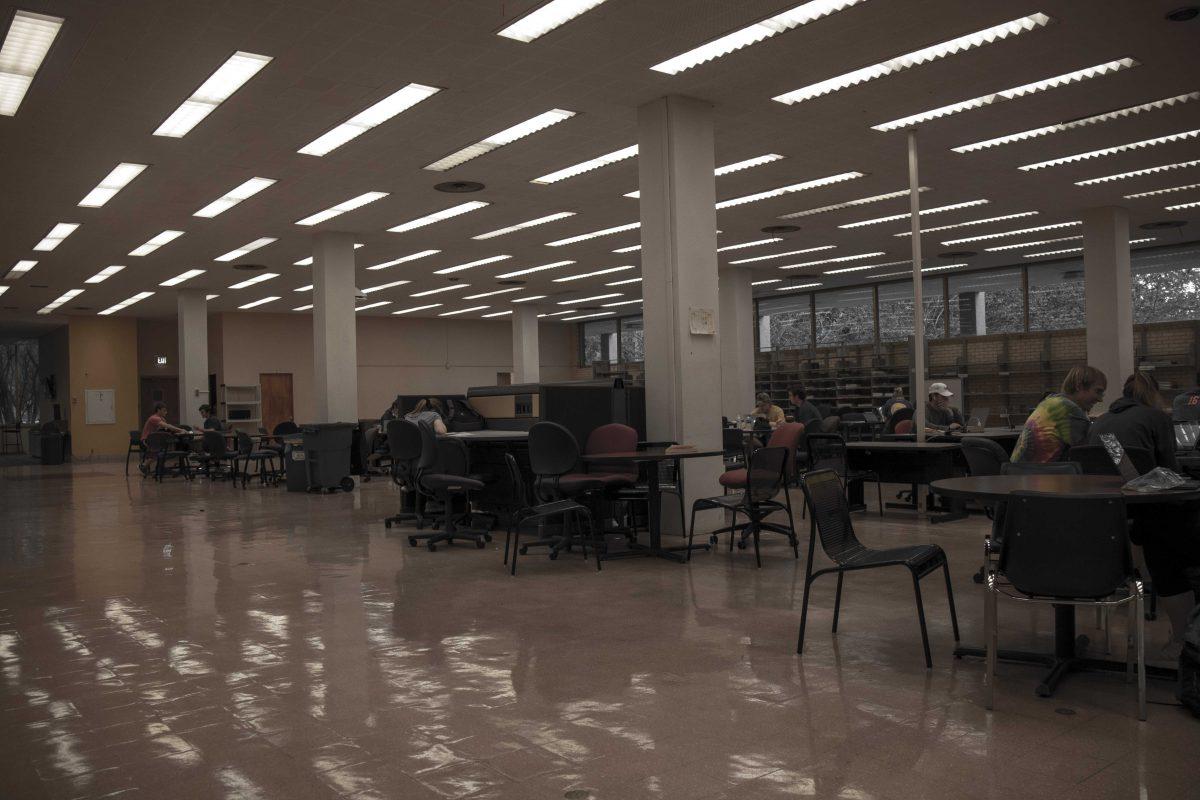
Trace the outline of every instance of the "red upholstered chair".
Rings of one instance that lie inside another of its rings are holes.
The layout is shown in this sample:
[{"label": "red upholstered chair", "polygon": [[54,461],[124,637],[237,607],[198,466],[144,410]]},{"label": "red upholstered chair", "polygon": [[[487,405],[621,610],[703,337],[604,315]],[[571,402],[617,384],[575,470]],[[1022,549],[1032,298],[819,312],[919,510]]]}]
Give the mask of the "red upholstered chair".
[{"label": "red upholstered chair", "polygon": [[894,431],[897,434],[913,434],[913,421],[910,419],[900,421],[896,425]]},{"label": "red upholstered chair", "polygon": [[[785,423],[778,426],[772,433],[766,446],[773,448],[778,447],[786,449],[789,455],[785,463],[785,482],[790,485],[794,480],[796,473],[796,452],[804,435],[805,427],[802,423]],[[719,477],[719,483],[728,490],[744,490],[746,486],[746,469],[738,469],[728,470]]]},{"label": "red upholstered chair", "polygon": [[[632,427],[617,423],[610,423],[594,429],[589,435],[584,448],[584,454],[621,453],[637,451],[638,437],[637,431]],[[612,464],[594,463],[587,466],[587,476],[602,481],[605,489],[615,489],[632,486],[636,483],[638,476],[636,470],[631,472],[629,464]]]}]

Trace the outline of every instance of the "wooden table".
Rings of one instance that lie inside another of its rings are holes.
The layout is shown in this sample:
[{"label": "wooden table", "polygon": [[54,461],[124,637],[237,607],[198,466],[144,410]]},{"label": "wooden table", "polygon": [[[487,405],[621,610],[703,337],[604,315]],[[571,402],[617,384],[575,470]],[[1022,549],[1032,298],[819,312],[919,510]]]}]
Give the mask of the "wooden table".
[{"label": "wooden table", "polygon": [[[999,502],[1007,500],[1016,492],[1038,492],[1068,497],[1073,496],[1083,497],[1101,494],[1120,494],[1128,504],[1170,503],[1200,500],[1200,486],[1156,492],[1139,492],[1123,489],[1124,479],[1116,476],[1080,475],[1013,475],[997,476],[962,477],[935,481],[929,488],[938,495],[955,498],[971,498],[981,501]],[[1061,680],[1068,672],[1082,670],[1125,671],[1126,663],[1083,657],[1083,653],[1089,643],[1087,636],[1076,636],[1075,607],[1070,605],[1055,605],[1055,647],[1053,655],[1015,651],[999,651],[998,658],[1008,661],[1046,666],[1050,669],[1036,689],[1038,696],[1050,697]],[[1177,680],[1177,671],[1158,667],[1146,667],[1147,676]],[[986,649],[977,647],[960,646],[954,651],[957,657],[967,656],[986,657]]]},{"label": "wooden table", "polygon": [[647,470],[648,476],[647,490],[649,546],[635,545],[629,554],[662,558],[683,563],[686,558],[679,553],[687,547],[664,548],[661,543],[661,526],[660,493],[657,463],[673,459],[678,470],[678,461],[686,458],[723,457],[723,450],[697,450],[668,452],[668,447],[657,446],[635,451],[583,455],[582,460],[589,464],[625,464],[634,465],[646,463],[656,466]]},{"label": "wooden table", "polygon": [[[910,441],[895,440],[850,442],[846,443],[848,468],[875,472],[882,482],[909,484],[915,487],[960,474],[964,471],[960,456],[961,444],[954,442],[918,442],[914,440]],[[888,503],[886,507],[920,511],[918,495],[914,487],[912,503]],[[935,523],[964,518],[965,512],[957,511],[930,519]],[[932,510],[931,497],[926,498],[926,511]],[[861,481],[856,490],[861,503]]]},{"label": "wooden table", "polygon": [[521,442],[528,440],[528,431],[484,429],[485,430],[450,432],[446,436],[463,440],[467,442]]}]

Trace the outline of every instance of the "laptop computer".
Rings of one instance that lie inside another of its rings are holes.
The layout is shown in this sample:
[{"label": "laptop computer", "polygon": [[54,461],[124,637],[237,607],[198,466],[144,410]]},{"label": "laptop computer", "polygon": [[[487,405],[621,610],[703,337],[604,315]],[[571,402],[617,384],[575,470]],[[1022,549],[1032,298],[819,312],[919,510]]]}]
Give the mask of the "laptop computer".
[{"label": "laptop computer", "polygon": [[975,408],[967,417],[965,421],[967,427],[973,427],[980,429],[987,427],[988,420],[991,414],[990,407]]}]

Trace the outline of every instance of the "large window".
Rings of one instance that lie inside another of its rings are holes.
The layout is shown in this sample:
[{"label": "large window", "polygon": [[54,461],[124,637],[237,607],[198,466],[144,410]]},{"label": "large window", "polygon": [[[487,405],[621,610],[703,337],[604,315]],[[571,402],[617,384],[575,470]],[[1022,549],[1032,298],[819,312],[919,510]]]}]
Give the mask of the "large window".
[{"label": "large window", "polygon": [[[906,341],[913,333],[913,284],[909,282],[883,284],[878,287],[879,313],[879,332],[881,341]],[[942,338],[945,334],[945,310],[942,292],[942,280],[938,278],[926,278],[922,283],[922,303],[924,310],[924,334],[926,338]]]},{"label": "large window", "polygon": [[758,323],[758,350],[764,352],[776,349],[809,349],[811,345],[811,300],[809,294],[798,294],[786,296],[762,299],[757,303]]},{"label": "large window", "polygon": [[17,340],[0,343],[0,425],[31,424],[37,420],[38,366],[38,344],[36,340]]},{"label": "large window", "polygon": [[1200,319],[1200,247],[1189,246],[1172,251],[1136,252],[1131,254],[1133,317],[1135,323],[1143,323],[1178,320]]},{"label": "large window", "polygon": [[1059,330],[1085,327],[1084,274],[1082,258],[1031,265],[1028,269],[1029,291],[1029,330]]},{"label": "large window", "polygon": [[620,361],[627,363],[632,362],[643,362],[645,358],[644,335],[643,321],[641,317],[629,317],[620,320]]},{"label": "large window", "polygon": [[953,275],[949,276],[949,292],[950,336],[964,336],[1020,332],[1024,331],[1024,305],[1022,285],[1022,273],[1020,269],[1003,270]]},{"label": "large window", "polygon": [[874,318],[871,286],[817,293],[815,297],[817,320],[817,346],[829,346],[870,343],[874,341]]},{"label": "large window", "polygon": [[614,318],[586,322],[581,325],[581,364],[585,366],[600,364],[610,364],[640,362],[644,361],[644,342],[643,321],[641,315],[636,317]]}]

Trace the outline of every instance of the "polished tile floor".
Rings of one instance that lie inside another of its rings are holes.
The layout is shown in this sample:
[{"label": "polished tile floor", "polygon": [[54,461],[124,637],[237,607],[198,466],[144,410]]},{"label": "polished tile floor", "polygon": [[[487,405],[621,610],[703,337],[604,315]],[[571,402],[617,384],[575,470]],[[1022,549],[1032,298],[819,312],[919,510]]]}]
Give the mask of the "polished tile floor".
[{"label": "polished tile floor", "polygon": [[[0,470],[0,798],[402,798],[618,799],[825,798],[868,800],[927,798],[1197,798],[1200,723],[1173,706],[1172,685],[1151,682],[1150,720],[1136,722],[1133,689],[1116,676],[1072,675],[1053,700],[1033,696],[1038,669],[1002,665],[994,714],[982,710],[982,664],[954,659],[945,594],[936,578],[925,593],[936,667],[924,670],[909,578],[902,570],[852,575],[847,579],[839,635],[830,635],[833,580],[816,587],[806,654],[794,655],[804,565],[778,540],[769,543],[761,571],[748,552],[701,554],[687,567],[649,560],[611,562],[600,573],[577,557],[527,559],[514,580],[502,569],[499,540],[484,552],[465,545],[430,553],[385,533],[381,520],[398,502],[391,483],[378,479],[347,494],[313,496],[179,479],[160,485],[121,475],[121,464],[80,463],[56,468],[12,466]],[[971,581],[985,527],[981,517],[934,528],[900,511],[855,516],[860,535],[871,545],[936,541],[949,551],[965,641],[981,641],[981,594]],[[1005,645],[1049,649],[1050,615],[1007,606],[1003,611]],[[1113,658],[1124,656],[1117,622]],[[1166,631],[1152,625],[1157,651]]]}]

